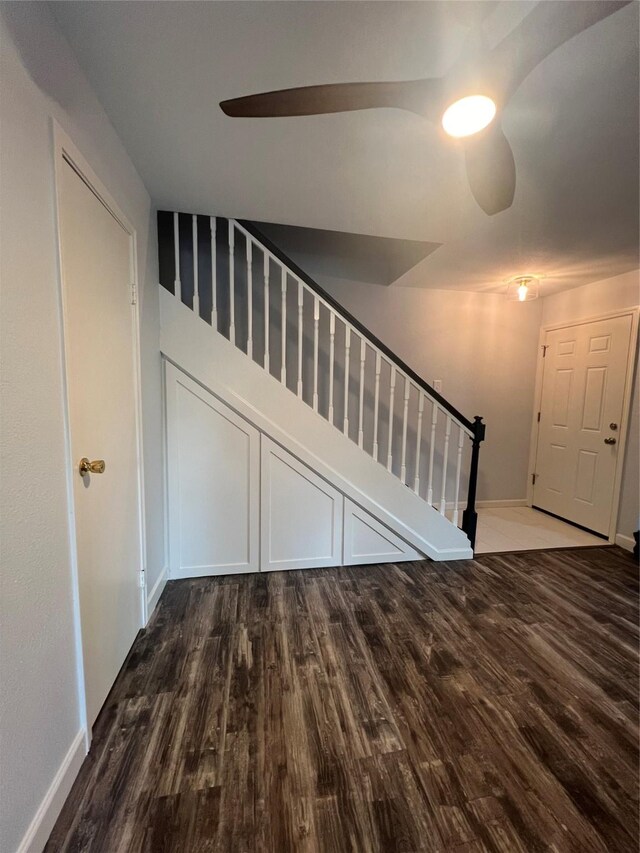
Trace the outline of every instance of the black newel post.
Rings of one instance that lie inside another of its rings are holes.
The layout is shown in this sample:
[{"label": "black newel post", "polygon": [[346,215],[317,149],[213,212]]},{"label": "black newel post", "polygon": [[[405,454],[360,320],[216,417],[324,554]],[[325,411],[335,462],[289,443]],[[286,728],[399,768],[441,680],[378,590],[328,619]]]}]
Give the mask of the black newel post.
[{"label": "black newel post", "polygon": [[474,435],[472,441],[472,452],[470,468],[467,506],[463,513],[462,522],[462,529],[466,534],[470,541],[472,549],[475,549],[476,532],[477,526],[476,496],[480,445],[485,437],[486,426],[482,422],[481,416],[475,416],[473,429]]}]

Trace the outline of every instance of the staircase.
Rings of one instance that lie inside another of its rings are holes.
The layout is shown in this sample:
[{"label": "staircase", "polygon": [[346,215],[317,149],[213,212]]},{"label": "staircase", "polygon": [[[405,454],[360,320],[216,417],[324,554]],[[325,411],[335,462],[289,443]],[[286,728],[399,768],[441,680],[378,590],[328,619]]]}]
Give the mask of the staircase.
[{"label": "staircase", "polygon": [[[278,249],[251,222],[162,211],[158,215],[161,328],[161,350],[166,361],[170,537],[172,576],[423,558],[443,560],[472,557],[477,519],[475,500],[479,447],[485,433],[481,418],[467,419]],[[209,556],[229,530],[223,495],[236,493],[230,460],[233,452],[241,452],[248,490],[232,514],[243,538],[233,559]],[[219,523],[220,531],[199,554],[188,555],[187,540],[207,539],[207,529]],[[191,473],[206,458],[210,474],[190,482]],[[221,457],[215,460],[215,448],[226,448]],[[211,515],[200,511],[210,505]]]}]

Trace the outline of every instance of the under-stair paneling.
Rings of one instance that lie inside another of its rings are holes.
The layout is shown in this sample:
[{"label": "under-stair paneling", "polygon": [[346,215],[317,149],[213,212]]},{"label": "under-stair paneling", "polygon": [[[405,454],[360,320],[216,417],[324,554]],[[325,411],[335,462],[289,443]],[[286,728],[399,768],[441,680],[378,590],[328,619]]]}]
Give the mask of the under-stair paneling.
[{"label": "under-stair paneling", "polygon": [[176,578],[259,571],[259,511],[260,433],[219,400],[171,365],[167,365],[167,438],[168,446],[170,557],[171,578]]},{"label": "under-stair paneling", "polygon": [[305,465],[266,436],[262,434],[261,455],[261,567],[263,571],[335,566],[342,562],[342,523],[343,495]]},{"label": "under-stair paneling", "polygon": [[345,499],[344,510],[343,565],[370,564],[384,562],[397,562],[423,559],[423,555],[412,548],[384,525],[352,501]]},{"label": "under-stair paneling", "polygon": [[[161,349],[166,359],[196,379],[218,399],[222,400],[262,433],[278,443],[338,491],[359,505],[414,548],[431,559],[442,560],[470,558],[473,554],[468,538],[441,511],[430,505],[399,479],[388,472],[381,452],[382,465],[375,461],[354,442],[283,384],[278,376],[271,374],[208,324],[162,287],[160,293],[161,325]],[[454,465],[456,441],[454,433],[450,456]],[[335,400],[340,396],[336,385]]]}]

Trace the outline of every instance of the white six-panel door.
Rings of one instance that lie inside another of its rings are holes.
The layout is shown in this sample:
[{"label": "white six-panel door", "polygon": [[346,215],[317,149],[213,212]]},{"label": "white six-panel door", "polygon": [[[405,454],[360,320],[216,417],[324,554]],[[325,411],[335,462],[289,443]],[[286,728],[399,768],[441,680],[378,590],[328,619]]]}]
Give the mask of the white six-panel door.
[{"label": "white six-panel door", "polygon": [[166,377],[170,563],[172,578],[414,560],[424,558],[377,519],[350,500],[323,477],[247,421],[225,403],[171,364],[166,364]]},{"label": "white six-panel door", "polygon": [[622,427],[623,410],[633,319],[631,313],[621,316],[548,331],[545,338],[545,352],[533,496],[533,505],[606,536],[609,531]]}]

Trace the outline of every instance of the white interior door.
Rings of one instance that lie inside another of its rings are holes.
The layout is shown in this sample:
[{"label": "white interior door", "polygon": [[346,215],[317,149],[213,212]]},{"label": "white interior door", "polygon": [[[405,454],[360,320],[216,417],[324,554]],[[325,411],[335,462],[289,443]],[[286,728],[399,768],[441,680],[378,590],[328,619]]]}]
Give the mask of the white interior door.
[{"label": "white interior door", "polygon": [[258,431],[226,405],[171,365],[167,365],[167,410],[169,477],[170,570],[172,578],[217,575],[259,571],[259,520],[260,436]]},{"label": "white interior door", "polygon": [[608,535],[614,495],[632,328],[632,314],[586,323],[547,332],[546,337],[533,501],[533,505],[601,534]]},{"label": "white interior door", "polygon": [[[139,468],[136,413],[134,319],[131,301],[132,238],[65,159],[60,167],[59,206],[65,325],[65,344],[72,457],[77,558],[85,685],[88,725],[92,725],[112,685],[141,624],[140,590],[138,586],[141,558],[139,503]],[[105,472],[79,475],[78,464],[82,458],[105,461]]]}]

